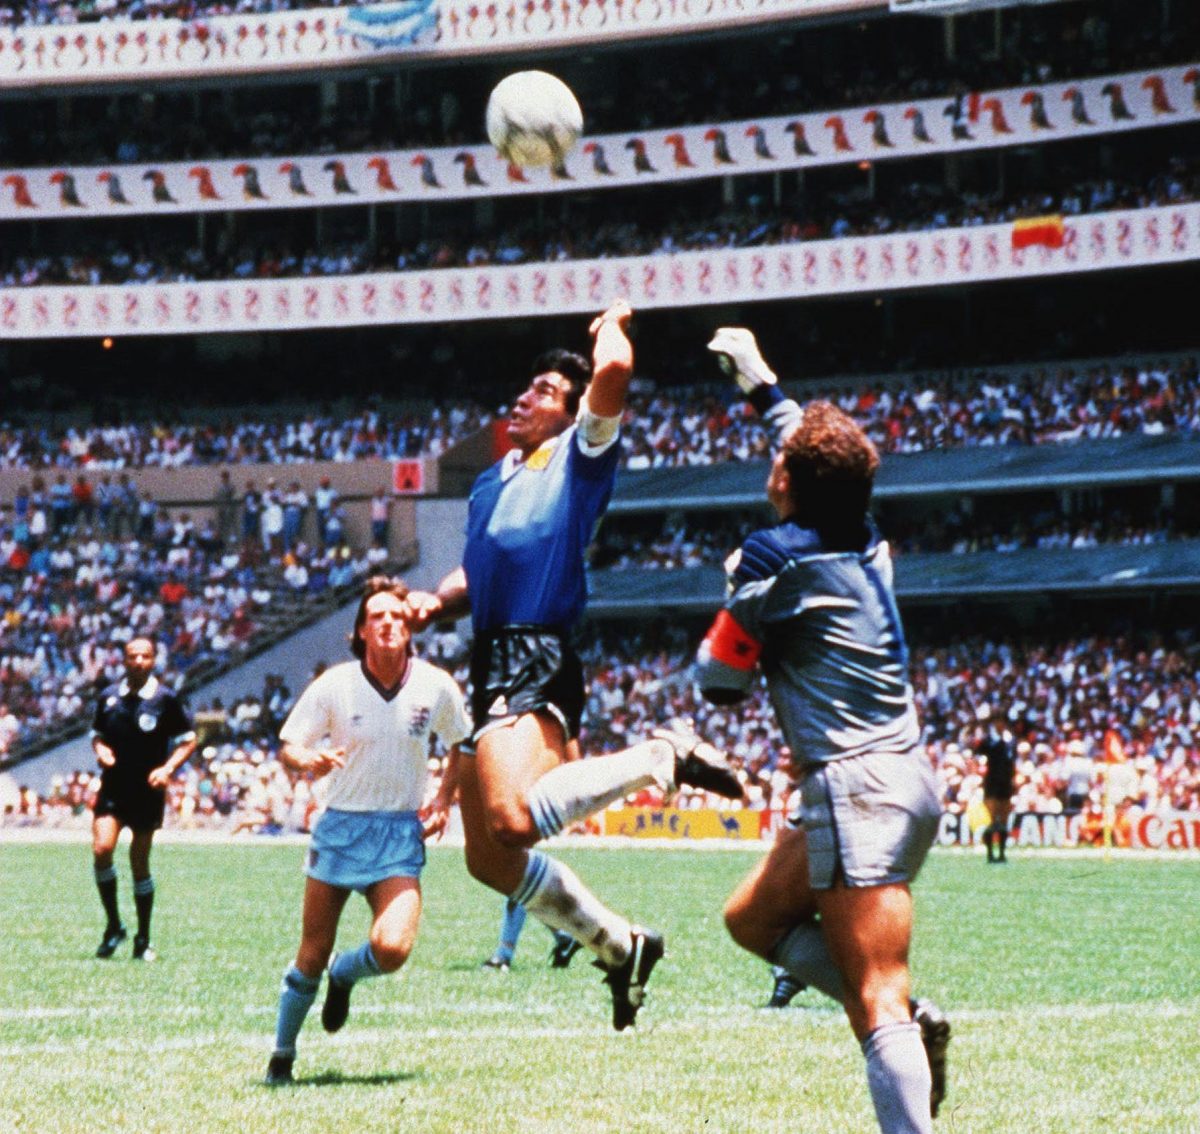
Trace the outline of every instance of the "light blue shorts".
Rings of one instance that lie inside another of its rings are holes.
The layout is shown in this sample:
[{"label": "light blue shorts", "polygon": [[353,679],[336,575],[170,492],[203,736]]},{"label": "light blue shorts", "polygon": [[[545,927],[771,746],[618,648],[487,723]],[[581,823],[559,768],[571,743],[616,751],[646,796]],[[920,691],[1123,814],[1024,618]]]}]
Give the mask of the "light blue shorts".
[{"label": "light blue shorts", "polygon": [[811,887],[820,890],[832,888],[839,875],[848,887],[872,887],[914,880],[937,833],[941,812],[934,773],[923,751],[905,755],[871,754],[832,761],[810,770],[802,784],[799,820],[806,833]]},{"label": "light blue shorts", "polygon": [[348,811],[328,809],[319,819],[312,836],[304,870],[308,876],[332,886],[361,892],[374,883],[393,877],[419,878],[426,860],[422,824],[415,811]]}]

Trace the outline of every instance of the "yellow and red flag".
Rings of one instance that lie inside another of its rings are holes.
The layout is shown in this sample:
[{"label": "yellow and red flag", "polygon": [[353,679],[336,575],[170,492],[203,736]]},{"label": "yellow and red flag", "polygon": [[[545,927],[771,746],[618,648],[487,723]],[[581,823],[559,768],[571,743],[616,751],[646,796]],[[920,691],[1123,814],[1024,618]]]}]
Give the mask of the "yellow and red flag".
[{"label": "yellow and red flag", "polygon": [[1036,245],[1052,248],[1061,248],[1064,243],[1064,221],[1062,215],[1048,215],[1037,217],[1019,219],[1013,222],[1011,237],[1012,249],[1021,249]]}]

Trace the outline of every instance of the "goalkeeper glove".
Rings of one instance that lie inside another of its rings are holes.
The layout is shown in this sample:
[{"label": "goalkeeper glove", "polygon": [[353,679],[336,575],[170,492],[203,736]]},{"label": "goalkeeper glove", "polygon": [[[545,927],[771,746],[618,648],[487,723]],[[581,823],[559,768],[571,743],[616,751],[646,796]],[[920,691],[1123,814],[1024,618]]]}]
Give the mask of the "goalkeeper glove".
[{"label": "goalkeeper glove", "polygon": [[717,354],[720,365],[733,378],[742,392],[748,396],[764,387],[777,385],[777,377],[762,357],[753,333],[746,328],[724,327],[717,330],[707,348]]}]

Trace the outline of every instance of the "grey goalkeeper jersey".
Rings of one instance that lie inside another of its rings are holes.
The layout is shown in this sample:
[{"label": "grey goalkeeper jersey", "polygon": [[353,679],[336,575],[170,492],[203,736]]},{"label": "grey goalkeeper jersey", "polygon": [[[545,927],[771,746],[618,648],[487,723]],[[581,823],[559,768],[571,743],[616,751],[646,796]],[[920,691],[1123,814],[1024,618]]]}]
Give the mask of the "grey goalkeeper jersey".
[{"label": "grey goalkeeper jersey", "polygon": [[868,753],[908,753],[918,743],[920,732],[908,676],[907,651],[893,592],[891,560],[887,543],[872,532],[862,552],[824,551],[818,533],[787,522],[753,534],[744,543],[731,578],[732,595],[700,650],[696,671],[703,695],[717,703],[735,701],[748,694],[760,664],[782,729],[798,765],[821,763]]}]

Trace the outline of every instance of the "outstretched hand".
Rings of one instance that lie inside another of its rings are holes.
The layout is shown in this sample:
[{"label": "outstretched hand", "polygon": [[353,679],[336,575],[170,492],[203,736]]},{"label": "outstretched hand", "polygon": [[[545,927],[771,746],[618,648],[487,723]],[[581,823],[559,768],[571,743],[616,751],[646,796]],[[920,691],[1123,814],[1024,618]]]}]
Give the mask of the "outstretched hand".
[{"label": "outstretched hand", "polygon": [[778,379],[763,358],[753,333],[746,328],[734,327],[722,327],[717,330],[707,348],[717,354],[722,367],[736,382],[740,390],[747,395],[765,386],[775,385]]},{"label": "outstretched hand", "polygon": [[589,327],[589,334],[595,337],[605,323],[614,323],[627,335],[633,313],[630,305],[626,299],[617,299],[610,304],[608,308],[594,319]]}]

